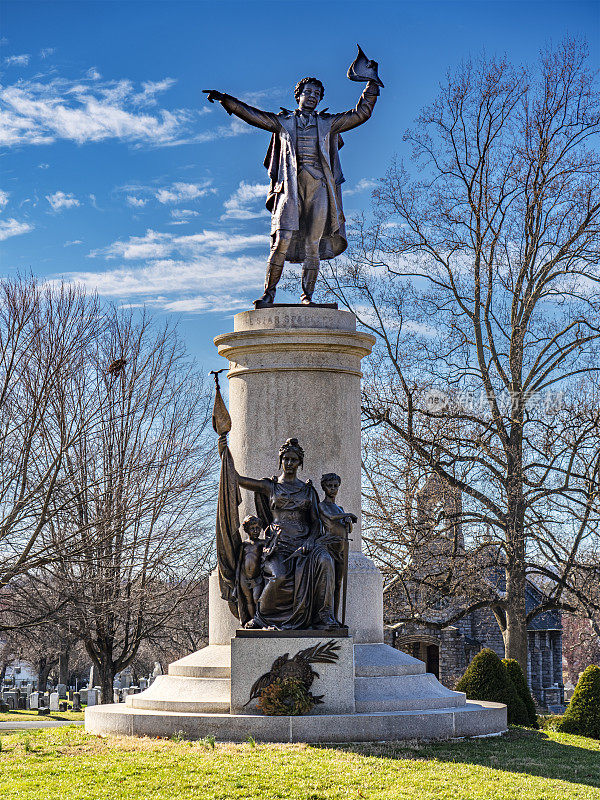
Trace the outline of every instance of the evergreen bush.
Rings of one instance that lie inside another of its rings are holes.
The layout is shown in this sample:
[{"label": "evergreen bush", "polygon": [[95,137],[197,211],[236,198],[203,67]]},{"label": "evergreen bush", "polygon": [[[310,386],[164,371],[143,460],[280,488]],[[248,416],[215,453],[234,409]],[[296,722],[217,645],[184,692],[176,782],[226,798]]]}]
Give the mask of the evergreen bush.
[{"label": "evergreen bush", "polygon": [[518,661],[514,659],[503,659],[502,661],[509,677],[513,684],[517,693],[523,702],[526,711],[527,721],[523,724],[536,729],[539,727],[537,718],[537,714],[535,704],[525,676]]},{"label": "evergreen bush", "polygon": [[504,703],[507,707],[507,716],[509,724],[528,725],[529,718],[526,707],[509,677],[506,669],[500,658],[493,650],[486,648],[481,651],[475,656],[457,685],[455,690],[465,692],[468,699]]},{"label": "evergreen bush", "polygon": [[582,673],[570,702],[560,722],[557,726],[557,730],[564,732],[600,739],[600,667],[591,665]]}]

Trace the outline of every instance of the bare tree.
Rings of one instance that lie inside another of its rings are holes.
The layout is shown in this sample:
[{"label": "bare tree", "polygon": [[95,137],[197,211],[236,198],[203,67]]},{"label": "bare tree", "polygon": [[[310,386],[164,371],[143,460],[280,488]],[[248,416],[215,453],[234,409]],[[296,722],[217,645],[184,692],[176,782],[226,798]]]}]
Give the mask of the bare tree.
[{"label": "bare tree", "polygon": [[70,414],[77,418],[82,407],[97,406],[100,420],[66,457],[57,503],[60,510],[52,519],[53,541],[62,559],[51,567],[52,578],[71,599],[74,619],[89,656],[98,669],[103,702],[112,702],[113,677],[133,661],[141,644],[159,630],[186,600],[186,587],[207,570],[212,538],[205,533],[204,519],[212,497],[214,456],[204,436],[208,415],[208,390],[193,368],[175,331],[167,325],[160,329],[147,314],[109,312],[107,323],[72,396]]},{"label": "bare tree", "polygon": [[[72,620],[73,611],[71,598],[65,594],[64,589],[45,566],[13,579],[2,593],[3,616],[7,639],[22,660],[29,662],[38,672],[38,689],[44,692],[50,675],[53,670],[59,682],[68,685],[72,658],[79,649],[80,638],[77,625]],[[59,558],[58,552],[52,560]]]},{"label": "bare tree", "polygon": [[137,675],[152,673],[156,661],[165,672],[168,664],[190,653],[198,650],[208,642],[208,578],[204,577],[187,584],[181,585],[178,590],[183,596],[183,601],[177,607],[177,613],[166,616],[162,624],[150,633],[148,637],[141,645],[132,664]]},{"label": "bare tree", "polygon": [[582,615],[566,615],[562,618],[564,622],[563,643],[563,655],[569,679],[572,683],[576,685],[582,671],[592,664],[600,666],[600,638],[591,621]]},{"label": "bare tree", "polygon": [[[333,268],[331,290],[379,340],[363,398],[365,425],[385,429],[404,442],[421,467],[460,493],[472,536],[487,535],[501,550],[505,584],[488,601],[503,631],[506,654],[526,666],[528,616],[524,599],[527,578],[543,583],[548,599],[531,613],[592,602],[578,583],[597,547],[599,454],[598,415],[579,395],[592,397],[599,364],[600,318],[600,158],[595,148],[600,130],[600,107],[596,79],[586,65],[586,47],[577,41],[568,40],[541,53],[538,69],[515,68],[502,58],[467,62],[448,76],[437,99],[420,114],[416,129],[406,134],[419,173],[413,177],[406,166],[395,162],[374,193],[374,221],[358,223],[358,244],[345,263]],[[564,403],[547,404],[563,392]]]},{"label": "bare tree", "polygon": [[59,477],[64,466],[66,454],[73,448],[94,417],[95,409],[82,405],[79,417],[65,418],[64,400],[72,391],[73,378],[80,373],[87,358],[87,350],[99,331],[98,303],[76,288],[68,286],[40,288],[34,280],[19,279],[0,281],[0,589],[16,578],[51,561],[56,555],[45,534],[54,514],[60,509],[54,499]]}]

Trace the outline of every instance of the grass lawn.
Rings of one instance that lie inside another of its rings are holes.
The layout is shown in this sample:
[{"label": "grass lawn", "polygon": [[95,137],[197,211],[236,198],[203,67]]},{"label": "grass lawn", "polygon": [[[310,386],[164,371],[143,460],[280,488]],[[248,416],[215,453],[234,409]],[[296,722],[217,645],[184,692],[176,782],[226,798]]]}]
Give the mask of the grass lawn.
[{"label": "grass lawn", "polygon": [[164,800],[172,798],[182,800],[348,800],[512,800],[600,800],[600,741],[551,732],[537,732],[513,729],[505,737],[420,746],[415,744],[334,746],[229,744],[128,738],[104,738],[86,734],[82,728],[70,727],[0,735],[0,794],[4,800],[55,800]]},{"label": "grass lawn", "polygon": [[58,720],[79,721],[84,721],[84,711],[78,712],[52,712],[47,715],[39,716],[36,711],[26,710],[21,710],[23,709],[0,713],[0,723],[5,722],[12,722],[17,721],[21,722],[30,721]]}]

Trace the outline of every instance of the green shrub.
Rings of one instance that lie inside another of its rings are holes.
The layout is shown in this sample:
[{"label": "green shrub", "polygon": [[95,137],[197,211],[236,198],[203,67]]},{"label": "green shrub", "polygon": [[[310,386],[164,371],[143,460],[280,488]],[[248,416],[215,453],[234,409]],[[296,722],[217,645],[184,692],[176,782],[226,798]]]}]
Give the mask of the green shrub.
[{"label": "green shrub", "polygon": [[538,715],[538,721],[540,730],[546,730],[553,731],[557,730],[562,720],[562,716],[560,715],[548,714],[550,715]]},{"label": "green shrub", "polygon": [[500,658],[493,650],[486,648],[481,651],[475,656],[457,685],[455,690],[465,692],[468,699],[503,703],[507,705],[507,716],[509,724],[523,725],[527,726],[529,721],[527,710],[523,701],[518,694]]},{"label": "green shrub", "polygon": [[509,677],[513,684],[517,693],[523,702],[526,711],[527,721],[525,725],[536,729],[539,727],[537,718],[537,714],[535,704],[525,676],[518,661],[514,659],[503,659],[502,661]]},{"label": "green shrub", "polygon": [[578,682],[573,695],[557,729],[563,732],[586,736],[600,740],[600,667],[592,665],[583,672]]}]

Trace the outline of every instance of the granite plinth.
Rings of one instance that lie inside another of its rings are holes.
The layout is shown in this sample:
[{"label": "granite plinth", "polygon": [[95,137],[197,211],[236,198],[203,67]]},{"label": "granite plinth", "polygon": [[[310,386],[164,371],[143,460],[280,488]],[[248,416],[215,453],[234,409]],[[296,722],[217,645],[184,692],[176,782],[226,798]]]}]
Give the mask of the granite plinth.
[{"label": "granite plinth", "polygon": [[278,639],[287,638],[319,638],[323,637],[332,638],[346,638],[349,636],[348,627],[343,628],[317,629],[291,630],[253,629],[237,629],[235,636],[237,638],[252,638],[267,639],[274,638]]},{"label": "granite plinth", "polygon": [[153,711],[129,708],[122,704],[104,705],[86,709],[85,724],[87,731],[99,735],[111,735],[169,737],[179,733],[190,739],[198,739],[213,735],[217,741],[244,742],[251,736],[258,742],[288,743],[297,742],[321,742],[326,743],[417,740],[445,740],[457,737],[475,737],[501,734],[507,730],[506,706],[498,703],[467,701],[464,707],[431,710],[364,714],[316,715],[293,717],[270,717],[247,714],[191,714]]},{"label": "granite plinth", "polygon": [[312,303],[308,306],[303,304],[281,303],[269,303],[258,300],[253,302],[255,309],[292,308],[325,308],[337,310],[339,305],[336,303]]},{"label": "granite plinth", "polygon": [[[260,713],[255,699],[249,702],[251,688],[257,679],[270,671],[275,660],[286,653],[291,661],[300,652],[317,645],[322,645],[334,640],[326,634],[312,637],[262,638],[234,638],[231,643],[231,711],[232,715]],[[309,691],[315,696],[322,696],[322,702],[314,707],[311,713],[315,715],[353,713],[355,709],[354,690],[354,656],[352,639],[338,637],[335,641],[337,659],[332,663],[311,663],[310,666],[317,674]]]}]

